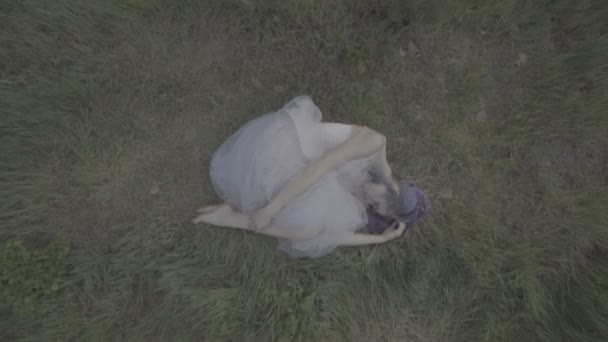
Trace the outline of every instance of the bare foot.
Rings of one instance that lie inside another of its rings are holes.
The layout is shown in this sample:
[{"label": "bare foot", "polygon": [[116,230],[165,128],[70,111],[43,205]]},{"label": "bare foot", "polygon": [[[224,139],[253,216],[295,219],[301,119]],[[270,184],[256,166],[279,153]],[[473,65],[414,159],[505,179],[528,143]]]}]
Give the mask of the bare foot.
[{"label": "bare foot", "polygon": [[209,213],[217,209],[223,205],[224,205],[223,202],[222,204],[212,205],[203,207],[196,210],[197,213],[204,214]]},{"label": "bare foot", "polygon": [[217,218],[217,217],[232,209],[225,203],[220,204],[208,206],[195,210],[200,214],[191,221],[195,224],[206,223],[213,224]]}]

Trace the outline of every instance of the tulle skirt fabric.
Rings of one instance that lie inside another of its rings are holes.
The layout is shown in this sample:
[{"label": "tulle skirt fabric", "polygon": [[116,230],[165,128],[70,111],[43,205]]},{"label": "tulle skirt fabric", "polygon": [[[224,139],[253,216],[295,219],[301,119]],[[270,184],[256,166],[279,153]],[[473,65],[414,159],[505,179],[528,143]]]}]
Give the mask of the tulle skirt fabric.
[{"label": "tulle skirt fabric", "polygon": [[[330,146],[326,146],[320,138],[321,112],[308,97],[302,96],[291,101],[278,111],[266,114],[245,124],[224,143],[213,155],[210,170],[211,179],[215,190],[219,197],[241,213],[250,213],[267,205],[281,188],[291,179],[296,176],[312,161],[325,153]],[[319,257],[331,252],[345,235],[350,234],[366,224],[367,218],[364,206],[358,195],[359,188],[368,178],[365,160],[359,160],[350,162],[325,175],[304,193],[288,202],[274,219],[272,224],[279,229],[289,231],[322,230],[314,239],[294,241],[286,239],[279,239],[279,249],[295,257]]]}]

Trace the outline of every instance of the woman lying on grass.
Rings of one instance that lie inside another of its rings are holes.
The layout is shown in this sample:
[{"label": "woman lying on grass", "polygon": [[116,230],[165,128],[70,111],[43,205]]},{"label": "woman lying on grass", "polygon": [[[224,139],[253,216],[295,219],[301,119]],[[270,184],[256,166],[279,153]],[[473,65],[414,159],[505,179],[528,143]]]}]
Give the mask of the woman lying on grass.
[{"label": "woman lying on grass", "polygon": [[[199,215],[193,222],[249,230],[279,238],[279,249],[295,257],[317,257],[327,254],[338,246],[352,246],[384,243],[405,234],[429,208],[428,197],[411,182],[398,182],[394,177],[386,159],[386,140],[384,136],[366,127],[322,122],[321,112],[308,96],[300,96],[291,101],[278,111],[266,114],[245,124],[216,151],[211,162],[211,179],[216,192],[225,203],[198,209]],[[356,232],[367,224],[370,234]]]}]

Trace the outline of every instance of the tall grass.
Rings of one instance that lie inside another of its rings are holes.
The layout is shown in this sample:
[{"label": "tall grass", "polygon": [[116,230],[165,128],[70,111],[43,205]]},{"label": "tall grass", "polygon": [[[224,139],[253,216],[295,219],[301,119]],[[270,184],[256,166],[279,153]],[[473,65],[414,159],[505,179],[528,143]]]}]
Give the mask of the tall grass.
[{"label": "tall grass", "polygon": [[[52,3],[32,0],[0,4],[0,124],[1,174],[0,337],[4,340],[263,340],[458,341],[601,341],[608,337],[608,226],[608,169],[608,68],[607,5],[600,1],[369,1],[188,1],[173,3],[158,1],[61,1]],[[434,209],[414,237],[373,248],[342,248],[321,259],[292,260],[276,250],[276,243],[269,238],[215,227],[193,227],[189,221],[195,208],[216,201],[207,178],[208,159],[216,147],[242,123],[300,93],[311,94],[329,120],[369,125],[387,134],[390,158],[399,174],[419,181],[430,193]]]}]

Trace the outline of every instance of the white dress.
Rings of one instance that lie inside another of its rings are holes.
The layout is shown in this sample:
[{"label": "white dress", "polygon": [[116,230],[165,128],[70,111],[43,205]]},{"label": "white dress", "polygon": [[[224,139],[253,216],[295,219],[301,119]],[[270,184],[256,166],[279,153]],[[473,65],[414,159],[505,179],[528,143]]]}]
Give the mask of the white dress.
[{"label": "white dress", "polygon": [[[211,179],[217,195],[236,210],[245,213],[250,213],[265,206],[289,180],[298,175],[309,163],[344,141],[349,137],[352,126],[332,123],[322,123],[322,113],[308,96],[299,96],[288,103],[280,110],[263,115],[245,124],[223,144],[213,155],[210,170]],[[288,202],[271,223],[280,230],[298,230],[321,229],[321,233],[311,240],[295,241],[279,238],[279,249],[295,257],[320,257],[335,249],[344,235],[351,234],[367,223],[366,211],[360,195],[361,185],[369,181],[369,158],[349,162],[323,176],[307,191]]]}]

